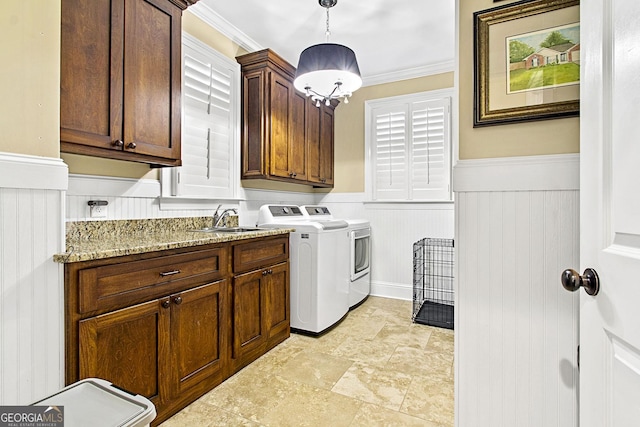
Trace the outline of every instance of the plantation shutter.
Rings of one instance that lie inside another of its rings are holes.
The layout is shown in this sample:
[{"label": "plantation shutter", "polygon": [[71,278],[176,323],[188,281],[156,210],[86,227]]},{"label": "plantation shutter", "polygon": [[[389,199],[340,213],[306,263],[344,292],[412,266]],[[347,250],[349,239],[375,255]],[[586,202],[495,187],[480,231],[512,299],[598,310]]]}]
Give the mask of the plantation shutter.
[{"label": "plantation shutter", "polygon": [[419,201],[450,200],[450,97],[424,101],[404,102],[379,107],[372,109],[372,152],[371,159],[373,192],[372,196],[374,200],[414,200]]},{"label": "plantation shutter", "polygon": [[412,104],[412,118],[411,125],[412,143],[410,148],[411,166],[411,177],[409,198],[415,200],[444,200],[449,198],[450,165],[449,156],[449,146],[450,132],[449,115],[450,102],[449,98],[418,102]]},{"label": "plantation shutter", "polygon": [[374,138],[373,149],[373,198],[380,200],[390,200],[407,198],[407,180],[408,158],[406,149],[408,136],[407,128],[408,110],[405,105],[390,107],[383,107],[374,110],[373,131]]},{"label": "plantation shutter", "polygon": [[183,45],[183,86],[182,158],[183,166],[175,168],[172,195],[176,196],[200,198],[232,198],[235,192],[233,176],[236,170],[233,166],[234,158],[234,130],[237,118],[234,110],[235,104],[233,86],[238,73],[237,64],[222,56],[207,46],[195,44],[186,39]]}]

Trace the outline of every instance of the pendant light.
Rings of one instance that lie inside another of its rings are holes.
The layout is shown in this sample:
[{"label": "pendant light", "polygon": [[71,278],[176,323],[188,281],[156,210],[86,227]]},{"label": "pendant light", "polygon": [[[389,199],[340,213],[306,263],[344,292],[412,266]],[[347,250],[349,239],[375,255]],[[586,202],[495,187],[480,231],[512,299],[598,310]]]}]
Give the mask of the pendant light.
[{"label": "pendant light", "polygon": [[316,106],[319,107],[321,102],[329,106],[332,99],[342,99],[346,104],[353,92],[362,87],[362,81],[355,54],[351,49],[343,45],[328,42],[330,33],[329,28],[329,9],[337,4],[337,0],[319,0],[319,4],[326,9],[326,43],[318,44],[306,48],[300,55],[294,82],[294,88],[316,101]]}]

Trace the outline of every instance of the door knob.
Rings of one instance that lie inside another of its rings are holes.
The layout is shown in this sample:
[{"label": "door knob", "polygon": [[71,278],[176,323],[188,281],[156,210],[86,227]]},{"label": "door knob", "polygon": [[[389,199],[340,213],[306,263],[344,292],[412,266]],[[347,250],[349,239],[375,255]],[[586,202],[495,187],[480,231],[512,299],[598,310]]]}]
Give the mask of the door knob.
[{"label": "door knob", "polygon": [[576,291],[582,286],[589,295],[594,296],[598,294],[600,285],[599,282],[599,278],[597,272],[591,268],[584,269],[583,275],[581,275],[573,269],[568,269],[564,270],[561,276],[561,281],[564,288],[569,291]]}]

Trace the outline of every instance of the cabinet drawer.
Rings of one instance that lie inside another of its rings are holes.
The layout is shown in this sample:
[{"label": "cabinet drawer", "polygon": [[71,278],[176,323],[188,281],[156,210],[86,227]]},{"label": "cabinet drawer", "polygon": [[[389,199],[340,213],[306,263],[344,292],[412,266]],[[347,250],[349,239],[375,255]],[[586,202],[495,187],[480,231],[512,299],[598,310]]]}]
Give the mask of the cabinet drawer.
[{"label": "cabinet drawer", "polygon": [[223,278],[227,272],[227,248],[214,248],[189,253],[166,256],[144,260],[126,262],[84,269],[79,271],[79,312],[84,313],[98,310],[113,309],[154,298],[160,297],[170,293]]},{"label": "cabinet drawer", "polygon": [[234,273],[238,273],[257,269],[279,263],[288,260],[289,254],[289,247],[288,249],[289,239],[287,234],[286,237],[279,237],[272,239],[260,239],[262,240],[237,245],[233,247],[233,267]]}]

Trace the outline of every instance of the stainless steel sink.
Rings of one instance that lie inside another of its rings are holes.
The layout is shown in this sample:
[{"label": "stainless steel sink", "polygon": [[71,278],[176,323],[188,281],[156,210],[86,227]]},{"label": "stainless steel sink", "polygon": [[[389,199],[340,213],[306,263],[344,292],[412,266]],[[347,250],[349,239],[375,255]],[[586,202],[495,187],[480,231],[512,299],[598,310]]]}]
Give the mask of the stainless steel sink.
[{"label": "stainless steel sink", "polygon": [[196,232],[219,233],[235,233],[252,232],[265,230],[264,228],[248,227],[216,227],[214,228],[206,228],[191,230],[190,231]]}]

